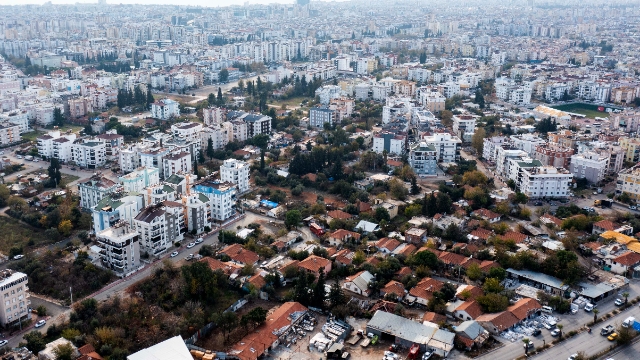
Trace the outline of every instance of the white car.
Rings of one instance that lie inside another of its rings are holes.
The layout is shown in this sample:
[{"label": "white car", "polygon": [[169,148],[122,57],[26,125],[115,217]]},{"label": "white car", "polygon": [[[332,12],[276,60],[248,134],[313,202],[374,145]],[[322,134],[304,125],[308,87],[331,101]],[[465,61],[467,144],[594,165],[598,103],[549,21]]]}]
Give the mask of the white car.
[{"label": "white car", "polygon": [[594,308],[595,306],[593,304],[589,303],[587,305],[586,303],[584,310],[587,312],[591,312]]},{"label": "white car", "polygon": [[551,324],[545,322],[544,324],[543,322],[543,326],[547,329],[550,330],[554,328],[554,326],[550,325]]},{"label": "white car", "polygon": [[199,238],[197,239],[196,239],[195,243],[198,244],[202,243],[204,240],[203,238]]},{"label": "white car", "polygon": [[1,341],[0,342],[0,347],[1,347],[5,346],[8,342],[7,340],[3,340]]},{"label": "white car", "polygon": [[18,255],[16,255],[12,258],[15,260],[19,260],[25,257],[23,256],[25,255],[20,254]]},{"label": "white car", "polygon": [[187,249],[189,249],[193,248],[196,244],[195,242],[192,242],[187,245]]},{"label": "white car", "polygon": [[35,325],[36,328],[39,328],[45,325],[46,323],[46,321],[44,320],[39,320]]},{"label": "white car", "polygon": [[16,157],[17,159],[21,159],[24,158],[20,155],[17,155]]},{"label": "white car", "polygon": [[171,257],[175,257],[179,254],[178,251],[175,251],[171,253],[170,256]]},{"label": "white car", "polygon": [[193,259],[194,257],[194,255],[193,254],[189,254],[185,259],[187,261],[189,261]]},{"label": "white car", "polygon": [[578,356],[578,354],[576,353],[574,354],[573,354],[567,359],[570,360],[575,360]]},{"label": "white car", "polygon": [[553,329],[555,330],[551,331],[551,336],[555,337],[558,336],[559,336],[560,332],[560,330],[558,329]]},{"label": "white car", "polygon": [[615,300],[615,304],[616,306],[620,306],[624,304],[624,300],[619,298]]}]

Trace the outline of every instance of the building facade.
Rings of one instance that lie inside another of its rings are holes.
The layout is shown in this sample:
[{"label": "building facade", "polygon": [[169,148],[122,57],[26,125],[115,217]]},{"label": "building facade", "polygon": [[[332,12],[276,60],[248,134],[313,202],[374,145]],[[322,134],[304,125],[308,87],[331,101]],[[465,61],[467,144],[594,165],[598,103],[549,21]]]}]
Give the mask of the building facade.
[{"label": "building facade", "polygon": [[249,164],[243,161],[234,159],[226,159],[220,169],[220,177],[221,181],[225,182],[229,182],[237,185],[239,194],[242,194],[249,191],[249,180],[250,176],[249,171]]},{"label": "building facade", "polygon": [[30,295],[28,292],[28,278],[26,274],[7,269],[0,272],[0,292],[2,295],[2,302],[0,302],[0,325],[7,328],[14,324],[31,318],[31,314],[29,310],[31,302],[29,299]]},{"label": "building facade", "polygon": [[124,275],[139,268],[140,264],[140,254],[139,233],[135,230],[131,228],[127,222],[122,221],[115,224],[111,227],[96,234],[96,239],[100,248],[101,246],[100,256],[102,265],[120,275]]},{"label": "building facade", "polygon": [[411,147],[409,154],[409,164],[417,175],[436,175],[437,167],[437,153],[435,149],[432,145],[427,145],[426,142],[421,142]]}]

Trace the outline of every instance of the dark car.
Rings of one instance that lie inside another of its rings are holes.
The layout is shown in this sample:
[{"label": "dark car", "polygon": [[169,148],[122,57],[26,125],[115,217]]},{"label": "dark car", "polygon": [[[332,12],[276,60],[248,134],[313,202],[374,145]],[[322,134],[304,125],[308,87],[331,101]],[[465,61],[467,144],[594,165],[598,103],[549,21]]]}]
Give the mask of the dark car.
[{"label": "dark car", "polygon": [[533,336],[537,336],[541,334],[541,330],[536,328],[533,332],[532,334]]}]

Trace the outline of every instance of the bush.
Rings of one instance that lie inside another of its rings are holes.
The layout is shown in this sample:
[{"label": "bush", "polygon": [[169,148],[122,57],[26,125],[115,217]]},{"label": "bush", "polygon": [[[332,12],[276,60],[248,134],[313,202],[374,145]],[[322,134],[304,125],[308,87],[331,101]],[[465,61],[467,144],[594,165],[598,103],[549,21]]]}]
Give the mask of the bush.
[{"label": "bush", "polygon": [[178,248],[181,246],[180,242],[175,242],[174,245],[177,249]]}]

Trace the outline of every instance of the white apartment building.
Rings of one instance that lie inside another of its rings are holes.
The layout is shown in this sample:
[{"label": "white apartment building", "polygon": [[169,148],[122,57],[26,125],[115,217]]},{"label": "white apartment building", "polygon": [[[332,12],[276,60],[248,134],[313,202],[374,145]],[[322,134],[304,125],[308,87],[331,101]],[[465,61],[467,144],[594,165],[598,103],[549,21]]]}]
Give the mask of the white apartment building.
[{"label": "white apartment building", "polygon": [[180,225],[180,218],[162,203],[155,205],[149,206],[142,210],[134,219],[134,224],[135,228],[140,235],[140,251],[145,252],[152,256],[158,256],[172,247],[174,242],[183,240],[183,232]]},{"label": "white apartment building", "polygon": [[522,150],[526,152],[528,156],[533,156],[537,146],[546,144],[546,141],[536,135],[530,134],[523,134],[519,135],[513,135],[509,137],[512,143],[513,147]]},{"label": "white apartment building", "polygon": [[460,94],[461,90],[460,84],[458,83],[449,81],[443,84],[438,85],[438,89],[446,98],[450,98],[456,95]]},{"label": "white apartment building", "polygon": [[545,88],[544,95],[545,93],[545,99],[549,101],[555,101],[559,100],[563,97],[565,93],[569,93],[571,89],[569,85],[565,83],[553,83],[551,84],[547,84]]},{"label": "white apartment building", "polygon": [[248,191],[249,191],[250,167],[248,163],[240,160],[232,159],[226,159],[220,168],[220,177],[221,181],[225,182],[229,182],[237,185],[239,194],[243,194]]},{"label": "white apartment building", "polygon": [[100,255],[102,266],[113,271],[118,275],[123,276],[139,268],[140,266],[140,245],[139,240],[140,236],[138,232],[130,227],[128,223],[124,221],[120,221],[112,226],[96,234],[96,239],[99,247],[101,248]]},{"label": "white apartment building", "polygon": [[151,104],[151,117],[155,119],[166,120],[180,116],[180,111],[178,103],[170,99],[165,99],[158,101]]},{"label": "white apartment building", "polygon": [[453,132],[464,142],[470,142],[475,132],[476,126],[476,116],[468,115],[453,115]]},{"label": "white apartment building", "polygon": [[483,139],[483,152],[482,157],[487,161],[492,163],[496,162],[497,153],[497,149],[504,144],[508,143],[509,139],[508,137],[500,136],[493,136],[495,137],[487,138]]},{"label": "white apartment building", "polygon": [[159,169],[157,168],[148,168],[139,168],[127,174],[120,177],[119,178],[123,188],[124,192],[128,193],[132,192],[137,193],[142,193],[147,187],[158,184],[160,182]]},{"label": "white apartment building", "polygon": [[613,129],[620,130],[629,133],[636,133],[640,127],[640,111],[636,109],[627,108],[621,113],[612,113],[611,117],[613,121]]},{"label": "white apartment building", "polygon": [[549,166],[542,166],[538,167],[517,167],[517,175],[514,180],[518,189],[530,198],[534,199],[539,198],[567,198],[573,178],[573,174],[566,170],[561,168],[560,169]]},{"label": "white apartment building", "polygon": [[165,179],[174,174],[185,173],[190,173],[193,169],[192,163],[191,156],[189,152],[178,152],[180,153],[169,154],[163,157],[163,175]]},{"label": "white apartment building", "polygon": [[21,134],[30,131],[29,124],[29,120],[27,111],[14,110],[16,111],[12,111],[5,115],[0,113],[0,122],[8,121],[11,124],[19,126],[19,134]]},{"label": "white apartment building", "polygon": [[200,133],[203,128],[202,124],[197,123],[193,122],[184,122],[182,123],[178,123],[171,126],[171,130],[173,137],[175,140],[187,143],[200,143]]},{"label": "white apartment building", "polygon": [[423,140],[426,144],[434,147],[437,154],[437,161],[445,163],[455,163],[459,161],[462,142],[459,138],[448,133],[436,133],[430,136],[424,136]]},{"label": "white apartment building", "polygon": [[211,211],[211,220],[222,222],[233,216],[235,213],[235,207],[237,191],[236,185],[228,182],[211,181],[207,180],[193,186],[192,191],[198,193],[202,194],[208,198]]},{"label": "white apartment building", "polygon": [[0,146],[4,146],[12,144],[20,141],[21,139],[19,126],[8,122],[2,122],[0,125]]},{"label": "white apartment building", "polygon": [[315,90],[315,95],[319,97],[320,104],[324,105],[328,105],[331,101],[331,100],[339,98],[346,95],[346,94],[339,85],[326,85],[319,88]]},{"label": "white apartment building", "polygon": [[533,90],[531,82],[525,82],[521,84],[517,84],[512,78],[500,77],[495,80],[496,96],[500,99],[516,105],[527,105],[531,103],[531,98]]},{"label": "white apartment building", "polygon": [[[229,142],[233,141],[233,124],[229,122],[223,122],[210,125],[202,129],[200,133],[200,148],[206,151],[208,144],[209,139],[213,140],[212,141],[212,146],[214,150],[223,149]],[[244,126],[245,131],[246,129],[246,124],[242,123],[245,127]],[[246,137],[246,131],[245,132]]]},{"label": "white apartment building", "polygon": [[527,154],[525,151],[513,148],[509,145],[503,146],[497,146],[496,159],[496,173],[501,176],[505,177],[509,176],[509,159],[519,159],[526,158]]},{"label": "white apartment building", "polygon": [[309,110],[309,126],[317,128],[323,128],[325,123],[328,123],[332,128],[336,122],[336,112],[330,109],[326,105],[321,107],[314,107]]},{"label": "white apartment building", "polygon": [[163,159],[171,153],[170,149],[166,148],[148,148],[143,150],[138,150],[139,163],[136,167],[156,167],[161,169],[160,177],[164,179],[164,163]]},{"label": "white apartment building", "polygon": [[96,234],[112,226],[119,221],[126,221],[133,229],[133,220],[144,207],[145,203],[143,194],[130,194],[125,196],[121,193],[115,193],[106,196],[102,199],[91,209],[93,220],[93,229]]},{"label": "white apartment building", "polygon": [[428,145],[423,141],[412,146],[409,153],[409,164],[417,175],[436,175],[437,171],[437,153],[433,145]]},{"label": "white apartment building", "polygon": [[571,157],[570,170],[574,177],[578,179],[585,179],[592,184],[596,184],[603,180],[608,172],[610,159],[610,153],[602,154],[591,151],[587,151],[579,154],[575,154]]},{"label": "white apartment building", "polygon": [[76,165],[84,168],[93,169],[103,166],[106,162],[106,145],[104,142],[96,141],[87,141],[89,142],[75,143],[71,146],[72,152],[72,159]]},{"label": "white apartment building", "polygon": [[[34,106],[33,111],[35,115],[35,121],[38,125],[43,126],[47,126],[53,123],[54,119],[54,111],[56,107],[54,104],[48,103],[39,103]],[[61,112],[65,108],[61,107]]]},{"label": "white apartment building", "polygon": [[0,304],[0,325],[7,329],[14,324],[31,318],[31,314],[29,308],[31,304],[28,285],[28,278],[26,274],[7,269],[0,272],[0,294],[2,294],[2,301]]},{"label": "white apartment building", "polygon": [[209,126],[215,124],[219,124],[226,121],[225,114],[226,110],[222,108],[216,107],[211,107],[203,109],[203,119],[205,126]]},{"label": "white apartment building", "polygon": [[98,202],[109,194],[118,191],[120,188],[120,184],[116,183],[108,178],[97,175],[84,182],[78,183],[78,186],[80,198],[80,206],[85,209],[89,210],[96,206]]},{"label": "white apartment building", "polygon": [[191,233],[195,230],[196,235],[205,231],[205,228],[211,228],[211,213],[209,200],[204,194],[192,194],[187,196],[182,197],[182,203],[185,208],[186,216],[187,230]]},{"label": "white apartment building", "polygon": [[232,141],[236,141],[240,142],[245,141],[248,139],[248,128],[246,123],[242,121],[236,120],[230,122],[232,125],[232,129],[233,137]]},{"label": "white apartment building", "polygon": [[401,155],[405,153],[406,140],[406,136],[402,135],[398,135],[391,132],[387,132],[383,131],[378,133],[374,135],[373,140],[373,151],[377,153],[382,153],[386,151],[388,154],[392,154]]},{"label": "white apartment building", "polygon": [[76,138],[76,134],[68,134],[62,135],[58,129],[53,131],[49,131],[48,133],[37,138],[37,142],[36,146],[38,150],[38,155],[48,158],[56,158],[63,162],[71,161],[72,157],[72,152],[71,147]]},{"label": "white apartment building", "polygon": [[419,94],[420,103],[427,109],[433,113],[436,113],[445,110],[445,105],[446,97],[440,93],[437,89],[433,88],[425,88],[425,91],[420,91]]},{"label": "white apartment building", "polygon": [[116,159],[121,148],[124,143],[124,136],[117,134],[115,129],[110,130],[106,132],[108,133],[97,135],[95,138],[96,141],[100,141],[105,144],[106,154],[107,159],[112,160]]}]

